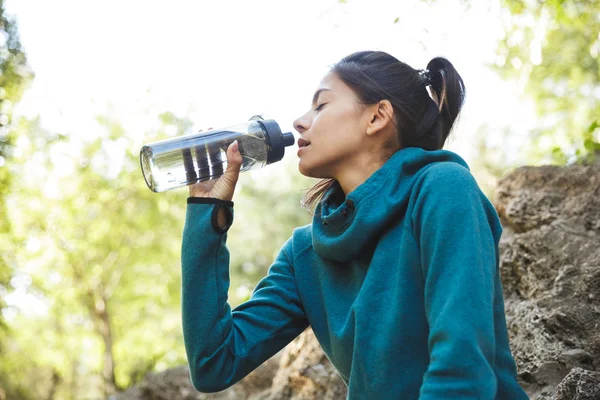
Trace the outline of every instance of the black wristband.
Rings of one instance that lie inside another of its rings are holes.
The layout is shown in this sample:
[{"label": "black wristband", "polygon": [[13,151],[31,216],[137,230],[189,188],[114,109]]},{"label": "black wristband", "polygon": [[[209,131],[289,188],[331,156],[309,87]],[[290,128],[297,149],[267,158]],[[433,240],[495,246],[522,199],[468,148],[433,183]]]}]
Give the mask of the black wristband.
[{"label": "black wristband", "polygon": [[217,198],[201,197],[188,197],[187,200],[187,204],[221,204],[227,206],[233,207],[234,204],[233,201],[223,200]]}]

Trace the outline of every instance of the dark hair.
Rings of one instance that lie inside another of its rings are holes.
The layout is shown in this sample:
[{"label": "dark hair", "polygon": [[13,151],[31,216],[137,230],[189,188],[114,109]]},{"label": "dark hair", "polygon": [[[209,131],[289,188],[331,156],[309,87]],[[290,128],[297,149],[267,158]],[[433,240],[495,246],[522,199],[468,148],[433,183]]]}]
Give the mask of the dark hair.
[{"label": "dark hair", "polygon": [[[390,156],[398,150],[407,147],[418,147],[427,150],[437,150],[442,148],[461,109],[465,96],[465,86],[463,80],[450,62],[446,58],[436,57],[430,61],[425,70],[416,70],[387,53],[380,51],[360,51],[349,55],[332,66],[331,71],[355,92],[361,104],[370,105],[385,99],[390,101],[394,110],[399,146],[390,143],[384,151]],[[303,199],[303,206],[310,210],[320,201],[328,190],[338,183],[334,178],[325,178],[308,190]]]}]

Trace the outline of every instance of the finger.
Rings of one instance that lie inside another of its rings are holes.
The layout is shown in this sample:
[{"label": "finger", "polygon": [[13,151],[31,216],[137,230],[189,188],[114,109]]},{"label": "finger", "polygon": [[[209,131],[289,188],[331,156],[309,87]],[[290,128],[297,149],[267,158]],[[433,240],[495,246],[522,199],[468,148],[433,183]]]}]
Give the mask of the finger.
[{"label": "finger", "polygon": [[239,151],[239,144],[237,139],[228,146],[226,155],[228,163],[227,168],[225,174],[230,181],[235,183],[237,181],[243,160],[240,152]]},{"label": "finger", "polygon": [[228,146],[226,154],[227,156],[227,168],[225,172],[216,182],[212,192],[212,197],[216,197],[225,200],[231,200],[233,196],[238,179],[242,163],[242,158],[239,151],[237,140]]},{"label": "finger", "polygon": [[239,151],[239,144],[238,140],[234,140],[228,147],[227,152],[227,156],[228,164],[230,163],[237,164],[241,164],[243,160],[241,153]]}]

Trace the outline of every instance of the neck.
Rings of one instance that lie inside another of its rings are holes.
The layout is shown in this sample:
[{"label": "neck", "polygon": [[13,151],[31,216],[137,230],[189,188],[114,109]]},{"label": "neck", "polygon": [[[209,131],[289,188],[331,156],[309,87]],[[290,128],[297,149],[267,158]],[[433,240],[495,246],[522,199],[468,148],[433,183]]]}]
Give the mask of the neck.
[{"label": "neck", "polygon": [[352,168],[343,168],[340,173],[336,175],[335,179],[337,180],[346,196],[367,180],[372,174],[382,167],[384,163],[380,160],[376,161],[371,159],[372,160],[364,160],[358,162],[354,161]]}]

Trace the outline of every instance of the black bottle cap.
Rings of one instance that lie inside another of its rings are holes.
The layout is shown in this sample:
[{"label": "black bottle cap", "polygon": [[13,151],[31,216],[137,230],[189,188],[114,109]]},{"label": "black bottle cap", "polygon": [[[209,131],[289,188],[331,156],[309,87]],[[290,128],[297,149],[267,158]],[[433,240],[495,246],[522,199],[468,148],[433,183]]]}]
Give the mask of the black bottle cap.
[{"label": "black bottle cap", "polygon": [[295,143],[295,139],[292,133],[290,132],[288,132],[283,134],[283,142],[285,147],[287,147],[292,145]]},{"label": "black bottle cap", "polygon": [[291,132],[286,133],[282,133],[278,124],[273,119],[269,119],[265,120],[256,120],[263,128],[266,134],[266,140],[268,145],[267,164],[270,164],[279,161],[284,157],[285,147],[293,145],[295,142],[295,138]]}]

